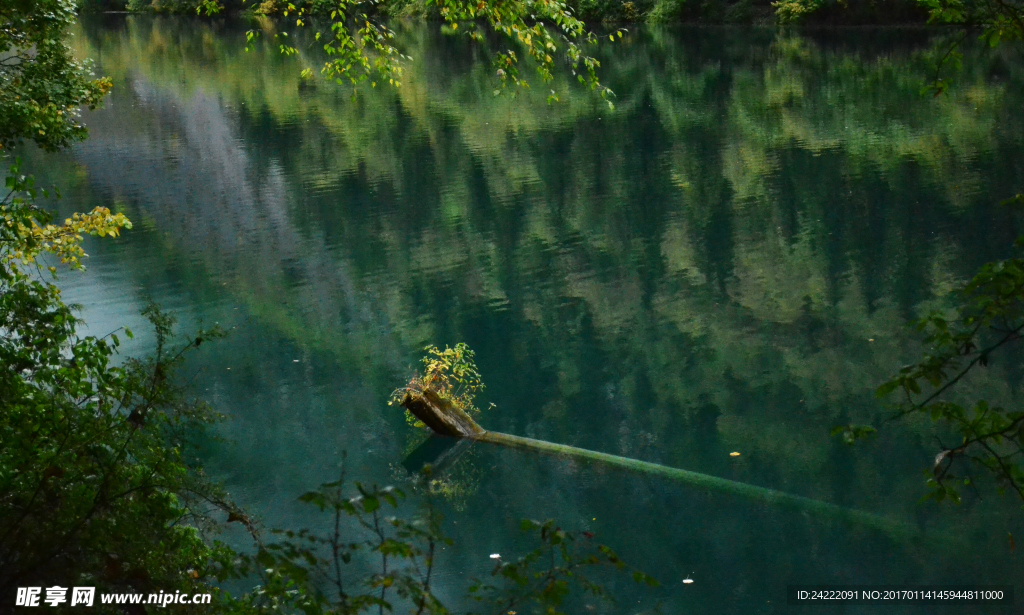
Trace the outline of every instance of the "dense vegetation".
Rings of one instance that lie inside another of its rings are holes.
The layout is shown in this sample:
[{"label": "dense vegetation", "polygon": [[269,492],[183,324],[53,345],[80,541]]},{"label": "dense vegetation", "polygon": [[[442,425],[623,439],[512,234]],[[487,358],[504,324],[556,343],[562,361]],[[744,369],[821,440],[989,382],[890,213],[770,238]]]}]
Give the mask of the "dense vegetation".
[{"label": "dense vegetation", "polygon": [[[62,224],[50,224],[51,216],[36,205],[37,190],[15,162],[7,174],[0,229],[0,396],[0,589],[7,609],[16,587],[30,585],[45,575],[50,583],[66,586],[92,584],[107,589],[193,589],[196,569],[204,567],[209,552],[196,531],[202,522],[192,504],[197,499],[217,499],[216,491],[188,468],[188,442],[196,426],[208,419],[206,406],[185,402],[172,386],[172,370],[181,357],[165,348],[172,321],[153,309],[150,314],[159,334],[160,349],[151,361],[131,361],[117,368],[110,362],[119,341],[116,331],[102,338],[76,336],[77,321],[72,310],[61,301],[59,289],[44,277],[58,271],[37,262],[45,252],[73,267],[80,267],[82,234],[117,236],[120,229],[132,226],[125,216],[102,207],[70,217]],[[84,65],[74,62],[63,40],[64,29],[75,19],[70,2],[0,4],[0,54],[2,141],[4,150],[25,139],[53,151],[86,136],[78,117],[81,106],[95,107],[110,88],[110,80],[92,79]],[[187,348],[201,344],[202,332]]]},{"label": "dense vegetation", "polygon": [[[638,22],[728,24],[761,24],[799,22],[818,24],[859,24],[923,23],[927,18],[927,8],[917,0],[884,0],[876,2],[848,2],[839,0],[570,0],[567,4],[580,18],[588,22]],[[193,13],[209,5],[203,0],[82,0],[85,10],[109,10],[148,11],[173,14]],[[216,4],[228,13],[280,14],[290,5],[316,15],[327,15],[338,5],[328,0],[303,0],[289,3],[283,0],[223,0]],[[429,2],[421,3],[410,0],[384,0],[368,5],[372,11],[394,16],[416,15],[439,18],[437,6]]]}]

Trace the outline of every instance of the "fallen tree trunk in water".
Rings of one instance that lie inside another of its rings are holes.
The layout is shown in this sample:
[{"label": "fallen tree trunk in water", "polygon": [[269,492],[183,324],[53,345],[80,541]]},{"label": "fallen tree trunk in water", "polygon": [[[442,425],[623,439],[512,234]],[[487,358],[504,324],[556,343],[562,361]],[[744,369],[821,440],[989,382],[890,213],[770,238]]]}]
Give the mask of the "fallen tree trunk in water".
[{"label": "fallen tree trunk in water", "polygon": [[426,388],[421,392],[407,391],[400,403],[435,433],[445,436],[464,438],[479,435],[485,432],[465,411],[456,407],[436,393],[433,389]]},{"label": "fallen tree trunk in water", "polygon": [[714,476],[575,447],[484,430],[466,413],[428,388],[420,392],[407,392],[400,403],[415,416],[439,435],[485,442],[581,460],[591,460],[630,471],[672,479],[694,487],[731,494],[767,504],[795,509],[829,519],[838,520],[880,531],[893,538],[910,539],[918,537],[922,533],[917,527],[864,511],[842,507],[826,502]]}]

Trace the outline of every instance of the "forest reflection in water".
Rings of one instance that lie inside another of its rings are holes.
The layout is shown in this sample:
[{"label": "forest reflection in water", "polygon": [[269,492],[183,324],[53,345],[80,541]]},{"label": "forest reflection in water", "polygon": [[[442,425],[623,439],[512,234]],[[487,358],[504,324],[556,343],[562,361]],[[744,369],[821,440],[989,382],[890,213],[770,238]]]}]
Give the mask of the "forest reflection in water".
[{"label": "forest reflection in water", "polygon": [[[487,53],[428,24],[401,24],[400,40],[413,58],[401,88],[359,91],[300,87],[298,71],[316,57],[280,58],[267,37],[247,55],[240,25],[154,17],[117,17],[85,23],[74,45],[116,84],[106,108],[88,115],[90,139],[65,158],[35,158],[42,182],[62,185],[67,210],[115,202],[137,225],[114,245],[93,245],[90,274],[63,277],[70,298],[83,303],[94,331],[132,318],[147,295],[179,311],[187,322],[218,320],[235,329],[196,362],[196,388],[232,418],[222,429],[229,442],[210,445],[207,464],[272,525],[310,522],[293,497],[332,477],[344,449],[351,474],[382,483],[400,479],[402,457],[418,443],[385,399],[414,370],[424,345],[466,342],[476,350],[486,385],[484,427],[725,477],[872,512],[932,532],[956,531],[970,543],[966,551],[923,539],[900,542],[867,530],[570,461],[474,446],[441,487],[455,544],[440,564],[448,592],[459,594],[465,574],[489,572],[488,553],[511,553],[524,544],[514,528],[519,517],[556,517],[568,527],[594,530],[632,562],[663,580],[663,589],[629,598],[646,609],[662,598],[668,612],[782,612],[786,583],[1010,582],[1021,575],[1005,536],[1021,528],[1012,502],[972,496],[958,509],[918,503],[937,434],[928,422],[889,426],[872,442],[850,449],[828,436],[832,425],[886,416],[871,390],[919,350],[907,320],[948,300],[946,295],[985,261],[1007,256],[1020,227],[1018,215],[996,203],[1021,189],[1023,64],[1007,51],[970,47],[948,96],[921,97],[943,35],[927,30],[781,31],[749,29],[638,30],[601,53],[604,79],[617,93],[615,110],[557,77],[562,103],[547,105],[543,91],[496,97]],[[1007,403],[1018,399],[1020,362],[1008,358],[963,384],[961,392]]]}]

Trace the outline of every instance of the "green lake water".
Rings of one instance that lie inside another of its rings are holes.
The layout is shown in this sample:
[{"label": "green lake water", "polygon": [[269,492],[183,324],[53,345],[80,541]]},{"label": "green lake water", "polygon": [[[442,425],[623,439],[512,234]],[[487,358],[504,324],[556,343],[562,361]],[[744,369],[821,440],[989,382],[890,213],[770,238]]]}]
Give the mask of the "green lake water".
[{"label": "green lake water", "polygon": [[[925,420],[891,424],[876,438],[851,449],[828,435],[832,426],[886,417],[872,390],[921,350],[908,320],[947,303],[947,294],[984,262],[1008,256],[1022,225],[1018,214],[997,204],[1024,187],[1024,61],[1008,51],[969,46],[947,96],[922,96],[942,34],[925,30],[637,29],[600,54],[602,78],[616,93],[614,110],[560,76],[516,97],[492,95],[497,84],[486,52],[429,24],[397,24],[399,42],[412,57],[399,90],[300,86],[299,70],[322,61],[300,35],[300,56],[280,58],[266,35],[246,54],[243,25],[168,18],[109,16],[82,24],[73,46],[116,84],[103,110],[86,114],[90,139],[59,157],[26,152],[26,170],[64,190],[61,212],[114,204],[136,225],[117,241],[89,242],[89,272],[61,277],[67,300],[81,303],[92,334],[129,324],[139,334],[126,350],[145,353],[153,343],[138,312],[151,297],[179,317],[183,330],[217,321],[231,333],[192,358],[184,371],[192,388],[230,418],[204,450],[207,468],[268,526],[317,525],[318,519],[294,500],[299,494],[335,477],[344,451],[348,475],[365,483],[403,484],[403,461],[419,440],[386,398],[416,370],[424,345],[466,342],[475,350],[485,384],[480,423],[490,429],[691,470],[869,512],[907,528],[904,535],[584,462],[477,444],[445,472],[440,505],[455,543],[439,556],[438,592],[457,605],[470,577],[490,574],[492,552],[515,558],[532,545],[517,529],[520,518],[555,518],[563,528],[589,531],[663,584],[653,591],[614,581],[619,605],[579,604],[580,613],[670,613],[943,613],[943,607],[787,607],[786,584],[1017,583],[1024,568],[1007,535],[1024,536],[1019,504],[982,483],[981,499],[968,489],[961,507],[922,502],[924,476],[944,435]],[[1012,405],[1020,399],[1021,357],[1007,354],[961,386],[960,392]],[[1014,612],[1012,608],[971,606],[949,612]],[[561,102],[546,104],[548,89],[559,91]]]}]

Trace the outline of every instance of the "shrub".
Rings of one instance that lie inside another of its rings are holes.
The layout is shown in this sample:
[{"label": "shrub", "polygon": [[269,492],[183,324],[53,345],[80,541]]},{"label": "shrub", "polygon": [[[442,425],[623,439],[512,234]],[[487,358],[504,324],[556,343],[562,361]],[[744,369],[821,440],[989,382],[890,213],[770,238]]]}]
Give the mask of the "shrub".
[{"label": "shrub", "polygon": [[[424,371],[423,375],[415,374],[407,385],[393,392],[388,405],[399,404],[407,392],[420,393],[429,388],[457,408],[472,415],[478,415],[481,411],[474,405],[475,395],[484,389],[481,379],[474,360],[475,354],[465,343],[458,343],[453,349],[446,346],[443,351],[431,344],[425,348],[427,354],[422,360]],[[406,411],[406,420],[415,426],[425,428],[425,425]]]}]

